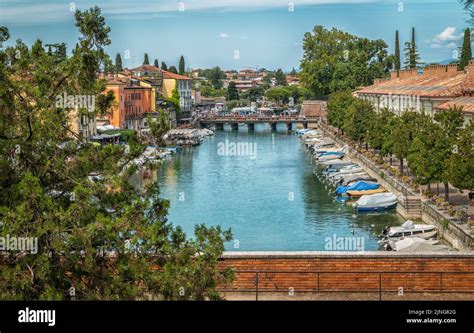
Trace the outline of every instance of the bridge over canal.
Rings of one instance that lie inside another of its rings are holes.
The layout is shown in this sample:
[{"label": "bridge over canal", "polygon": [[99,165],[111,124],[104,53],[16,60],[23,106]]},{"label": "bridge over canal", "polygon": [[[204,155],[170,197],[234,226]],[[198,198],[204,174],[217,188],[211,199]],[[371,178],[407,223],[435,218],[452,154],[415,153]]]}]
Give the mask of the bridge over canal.
[{"label": "bridge over canal", "polygon": [[206,116],[198,119],[200,127],[204,128],[213,125],[218,129],[223,129],[225,124],[229,124],[233,130],[237,130],[239,124],[246,124],[249,130],[254,130],[257,123],[265,123],[270,124],[272,130],[276,130],[277,124],[286,124],[288,130],[291,130],[293,124],[302,124],[305,129],[309,123],[319,123],[320,117],[289,116],[282,116],[278,117],[268,116]]}]

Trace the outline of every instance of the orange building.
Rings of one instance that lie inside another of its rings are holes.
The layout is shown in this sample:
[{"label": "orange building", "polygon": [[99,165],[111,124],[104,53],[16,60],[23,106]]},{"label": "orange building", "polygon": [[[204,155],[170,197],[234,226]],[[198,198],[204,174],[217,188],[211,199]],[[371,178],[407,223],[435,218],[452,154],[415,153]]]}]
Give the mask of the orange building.
[{"label": "orange building", "polygon": [[124,77],[125,76],[116,76],[107,78],[107,86],[105,92],[111,91],[114,93],[115,99],[114,104],[106,118],[109,122],[109,124],[117,128],[126,129],[124,128],[133,129],[139,132],[146,124],[146,113],[151,112],[152,100],[152,88],[140,85],[140,81],[132,76]]}]

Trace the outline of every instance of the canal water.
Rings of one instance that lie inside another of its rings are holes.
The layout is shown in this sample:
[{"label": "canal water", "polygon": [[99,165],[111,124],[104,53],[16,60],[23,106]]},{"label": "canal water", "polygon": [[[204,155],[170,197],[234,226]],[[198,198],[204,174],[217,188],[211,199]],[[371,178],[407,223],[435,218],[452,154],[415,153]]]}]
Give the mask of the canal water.
[{"label": "canal water", "polygon": [[[268,125],[258,124],[253,132],[248,132],[246,126],[239,126],[239,131],[232,131],[226,127],[224,131],[216,131],[215,136],[205,138],[202,145],[184,149],[179,153],[165,160],[158,171],[158,182],[163,198],[170,200],[169,221],[175,225],[180,225],[188,235],[192,236],[195,224],[218,225],[232,229],[234,240],[226,244],[226,249],[234,251],[295,251],[352,250],[362,249],[368,251],[378,249],[377,236],[386,225],[399,225],[404,221],[395,213],[355,214],[350,205],[338,203],[326,183],[314,175],[309,153],[300,142],[298,137],[287,133],[285,126],[272,133]],[[350,244],[358,244],[356,249]]]}]

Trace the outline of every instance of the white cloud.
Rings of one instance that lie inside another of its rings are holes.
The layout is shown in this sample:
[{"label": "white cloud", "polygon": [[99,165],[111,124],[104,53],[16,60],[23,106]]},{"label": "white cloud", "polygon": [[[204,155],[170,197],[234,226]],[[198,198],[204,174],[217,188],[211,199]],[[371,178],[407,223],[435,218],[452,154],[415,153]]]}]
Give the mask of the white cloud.
[{"label": "white cloud", "polygon": [[456,35],[456,28],[454,27],[447,27],[446,29],[439,34],[435,36],[434,41],[441,43],[446,42],[451,42],[456,41],[462,38],[463,33]]},{"label": "white cloud", "polygon": [[219,36],[221,38],[229,38],[230,36],[228,34],[224,33],[220,33]]},{"label": "white cloud", "polygon": [[426,42],[431,44],[431,48],[438,49],[443,48],[452,49],[457,47],[458,46],[456,42],[458,42],[463,37],[463,33],[456,34],[456,28],[454,27],[447,27],[440,33],[436,35],[435,36],[432,40]]}]

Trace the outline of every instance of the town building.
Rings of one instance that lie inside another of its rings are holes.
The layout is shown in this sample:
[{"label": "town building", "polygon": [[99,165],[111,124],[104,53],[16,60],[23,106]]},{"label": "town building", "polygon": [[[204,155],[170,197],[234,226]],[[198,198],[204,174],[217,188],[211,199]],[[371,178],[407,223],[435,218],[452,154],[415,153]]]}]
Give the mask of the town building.
[{"label": "town building", "polygon": [[452,106],[462,107],[466,123],[473,119],[474,102],[474,65],[470,64],[464,71],[459,71],[456,64],[452,65],[435,65],[427,66],[421,70],[412,69],[393,71],[390,79],[383,79],[375,80],[374,84],[356,91],[355,95],[360,98],[370,101],[374,106],[376,110],[387,108],[399,116],[404,112],[410,110],[421,112],[433,116],[437,112],[441,112],[448,109]]},{"label": "town building", "polygon": [[190,118],[193,104],[192,99],[192,93],[191,78],[185,76],[162,70],[163,74],[163,86],[162,93],[163,97],[167,98],[171,98],[173,94],[174,89],[177,89],[180,99],[181,118]]},{"label": "town building", "polygon": [[69,129],[78,137],[88,140],[92,139],[93,136],[97,135],[97,122],[95,116],[91,116],[91,114],[76,107],[72,109],[69,125]]},{"label": "town building", "polygon": [[316,100],[305,100],[302,105],[301,114],[302,115],[306,117],[319,117],[325,119],[327,116],[327,103],[326,101]]},{"label": "town building", "polygon": [[247,90],[256,86],[257,86],[257,81],[255,80],[234,80],[236,87],[239,92],[243,92]]}]

